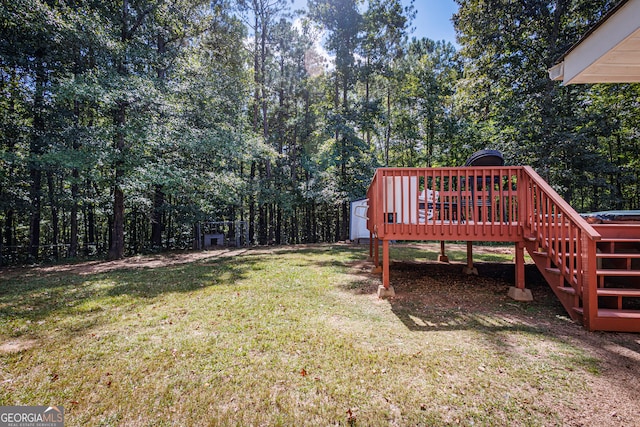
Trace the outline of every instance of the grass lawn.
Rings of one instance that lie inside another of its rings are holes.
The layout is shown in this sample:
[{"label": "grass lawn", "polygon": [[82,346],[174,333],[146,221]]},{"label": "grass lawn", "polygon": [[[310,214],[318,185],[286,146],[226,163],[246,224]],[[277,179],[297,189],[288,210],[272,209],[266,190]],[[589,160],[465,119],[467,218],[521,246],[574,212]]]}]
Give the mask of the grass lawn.
[{"label": "grass lawn", "polygon": [[[197,425],[267,426],[388,425],[639,425],[637,373],[640,369],[640,336],[631,334],[593,334],[570,322],[542,289],[533,291],[540,301],[529,305],[509,302],[504,295],[509,284],[496,278],[482,286],[486,278],[459,278],[452,284],[451,303],[442,295],[427,299],[415,286],[424,276],[410,278],[403,290],[403,271],[412,267],[391,268],[398,298],[378,301],[374,293],[380,281],[363,263],[369,248],[342,245],[309,247],[205,253],[190,262],[172,262],[173,258],[154,257],[157,262],[118,268],[100,268],[110,263],[0,270],[0,405],[64,405],[66,425],[126,426]],[[395,246],[391,253],[411,259],[416,248]],[[495,263],[495,252],[487,260]]]}]

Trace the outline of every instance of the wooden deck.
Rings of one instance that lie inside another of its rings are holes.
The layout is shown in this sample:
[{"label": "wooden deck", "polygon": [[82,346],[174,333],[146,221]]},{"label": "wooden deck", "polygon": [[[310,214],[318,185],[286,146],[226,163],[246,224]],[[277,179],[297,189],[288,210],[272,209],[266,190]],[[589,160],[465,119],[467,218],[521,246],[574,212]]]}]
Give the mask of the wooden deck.
[{"label": "wooden deck", "polygon": [[[525,295],[527,291],[524,280],[524,253],[526,249],[572,318],[581,322],[590,330],[640,331],[640,224],[591,226],[570,206],[530,167],[464,167],[459,168],[382,168],[377,170],[368,191],[367,227],[372,236],[370,250],[376,266],[382,270],[382,295],[390,289],[389,242],[393,240],[416,240],[513,242],[516,253],[516,276],[513,295]],[[469,246],[467,269],[472,269],[471,243]],[[382,244],[382,257],[378,256],[380,240]]]}]

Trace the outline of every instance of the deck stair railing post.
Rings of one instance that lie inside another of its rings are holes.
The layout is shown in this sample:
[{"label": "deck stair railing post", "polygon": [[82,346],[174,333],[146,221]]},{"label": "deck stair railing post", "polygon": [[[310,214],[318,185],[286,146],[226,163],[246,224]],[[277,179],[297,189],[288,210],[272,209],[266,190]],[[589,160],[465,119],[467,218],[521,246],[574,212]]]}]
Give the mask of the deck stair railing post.
[{"label": "deck stair railing post", "polygon": [[591,329],[598,312],[596,288],[597,273],[596,256],[596,245],[602,236],[565,201],[530,167],[524,167],[524,176],[528,193],[524,228],[529,241],[527,247],[537,265],[572,318],[581,319],[587,328]]}]

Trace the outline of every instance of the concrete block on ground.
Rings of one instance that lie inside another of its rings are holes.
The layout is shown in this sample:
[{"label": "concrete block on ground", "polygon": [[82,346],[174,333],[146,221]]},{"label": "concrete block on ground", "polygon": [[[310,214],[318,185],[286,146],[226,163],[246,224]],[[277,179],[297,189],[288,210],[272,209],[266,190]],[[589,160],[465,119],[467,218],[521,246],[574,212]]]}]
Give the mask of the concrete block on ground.
[{"label": "concrete block on ground", "polygon": [[508,293],[509,297],[516,301],[525,302],[529,302],[533,301],[533,297],[530,289],[522,289],[515,287],[510,287]]},{"label": "concrete block on ground", "polygon": [[382,284],[378,288],[378,298],[385,299],[383,298],[395,297],[395,292],[393,286],[389,286],[389,288],[385,288]]},{"label": "concrete block on ground", "polygon": [[469,275],[474,275],[478,276],[478,272],[477,268],[473,267],[464,267],[463,269],[463,273]]}]

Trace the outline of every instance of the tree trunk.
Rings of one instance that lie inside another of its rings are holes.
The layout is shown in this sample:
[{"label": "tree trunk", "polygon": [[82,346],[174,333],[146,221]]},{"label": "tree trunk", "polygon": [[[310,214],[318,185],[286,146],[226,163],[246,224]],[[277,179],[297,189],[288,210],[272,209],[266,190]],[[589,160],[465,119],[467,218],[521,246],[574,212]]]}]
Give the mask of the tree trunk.
[{"label": "tree trunk", "polygon": [[259,225],[258,234],[258,242],[260,245],[264,245],[268,243],[267,236],[267,207],[264,203],[259,206],[258,213],[259,217],[258,221]]},{"label": "tree trunk", "polygon": [[390,149],[391,129],[391,95],[390,82],[387,86],[386,102],[387,112],[387,116],[386,120],[387,120],[385,132],[385,145],[384,150],[385,166],[388,167],[389,165],[389,153]]},{"label": "tree trunk", "polygon": [[[87,256],[90,254],[89,249],[89,245],[94,245],[98,250],[98,245],[96,232],[95,213],[95,206],[93,202],[89,202],[86,207],[85,220],[85,229],[86,227],[85,236],[85,253]],[[87,191],[89,191],[91,187],[91,182],[87,179]]]},{"label": "tree trunk", "polygon": [[282,236],[282,210],[279,206],[274,204],[274,208],[276,211],[276,221],[275,238],[276,244],[280,245],[281,244],[283,243]]},{"label": "tree trunk", "polygon": [[[165,247],[168,249],[172,249],[171,242],[174,237],[174,229],[171,214],[166,214],[164,220],[164,224],[166,224],[166,236]],[[165,204],[171,205],[172,201],[171,195],[170,194],[166,196]]]},{"label": "tree trunk", "polygon": [[[163,185],[157,183],[154,188],[153,211],[151,221],[151,244],[152,248],[158,250],[162,249],[162,233],[164,230],[165,226],[163,222],[163,214],[165,199]],[[167,42],[162,34],[158,34],[156,38],[157,48],[157,53],[159,57],[166,55],[167,49]],[[159,82],[163,84],[166,78],[166,69],[161,65],[156,66],[156,74]]]},{"label": "tree trunk", "polygon": [[33,259],[37,260],[38,258],[40,239],[41,203],[41,171],[32,166],[32,169],[30,173],[31,183],[30,192],[31,206],[30,225],[29,232],[30,236],[29,243],[29,254]]},{"label": "tree trunk", "polygon": [[335,241],[340,241],[341,237],[341,225],[340,210],[340,206],[338,205],[331,208],[331,214],[328,215],[329,218],[327,219],[331,220],[330,215],[333,215],[335,219],[335,232],[332,241],[337,242]]},{"label": "tree trunk", "polygon": [[54,258],[57,260],[59,259],[59,250],[58,246],[59,242],[59,213],[55,195],[55,189],[53,171],[47,170],[47,175],[48,195],[51,212],[52,243],[53,253]]},{"label": "tree trunk", "polygon": [[130,251],[134,254],[139,253],[138,248],[139,250],[139,239],[137,223],[138,221],[138,216],[136,207],[133,207],[129,214],[130,219],[129,226],[130,235],[129,239],[129,243]]},{"label": "tree trunk", "polygon": [[86,257],[87,256],[89,255],[89,231],[88,233],[89,227],[89,213],[88,215],[89,207],[85,206],[83,210],[84,214],[84,232],[83,251]]},{"label": "tree trunk", "polygon": [[[127,103],[123,100],[117,100],[117,106],[113,111],[113,123],[115,130],[115,136],[114,145],[116,158],[114,164],[114,173],[113,212],[108,259],[120,259],[124,257],[125,247],[124,236],[125,214],[124,192],[122,188],[125,172],[125,129],[127,109]],[[123,0],[122,7],[121,38],[121,43],[125,46],[131,36],[128,25],[129,17],[129,0]],[[124,64],[124,58],[118,58],[117,69],[119,76],[127,76],[127,71]]]},{"label": "tree trunk", "polygon": [[[342,189],[346,196],[348,194],[349,182],[348,184],[347,167],[348,156],[347,149],[347,138],[343,135],[341,147],[342,151],[341,170],[341,175]],[[349,221],[347,213],[348,211],[348,201],[342,201],[342,216],[340,226],[337,226],[339,233],[336,240],[341,241],[346,240],[348,236],[348,227]],[[343,109],[346,121],[349,112],[348,95],[348,76],[345,74],[343,84]],[[337,212],[338,216],[340,220],[339,212]]]},{"label": "tree trunk", "polygon": [[163,187],[160,185],[155,185],[154,200],[152,217],[151,238],[152,249],[162,249],[162,233],[164,229],[163,216],[163,212],[165,201],[165,195],[163,191]]},{"label": "tree trunk", "polygon": [[343,241],[348,239],[349,235],[348,230],[349,232],[349,202],[345,200],[342,204],[342,224],[341,235],[340,240]]},{"label": "tree trunk", "polygon": [[79,172],[77,168],[74,168],[72,172],[72,180],[71,190],[72,202],[70,212],[70,238],[69,257],[76,257],[78,252],[78,210],[79,188],[78,184],[79,176]]},{"label": "tree trunk", "polygon": [[317,210],[317,206],[315,201],[311,201],[311,243],[317,243],[318,233],[318,223]]},{"label": "tree trunk", "polygon": [[[366,69],[365,82],[365,104],[368,117],[368,121],[369,120],[373,121],[370,112],[370,104],[369,106],[370,100],[370,58],[371,57],[367,56],[366,61],[367,65]],[[368,150],[371,146],[371,128],[370,130],[371,123],[369,123],[365,132],[365,137]]]},{"label": "tree trunk", "polygon": [[15,241],[13,233],[14,212],[12,208],[5,211],[5,231],[4,235],[5,241],[9,251],[13,251],[12,246],[15,246]]},{"label": "tree trunk", "polygon": [[30,144],[30,153],[33,157],[29,162],[30,176],[31,180],[30,191],[31,206],[29,240],[29,253],[32,258],[37,260],[39,252],[40,240],[41,204],[42,176],[40,161],[39,157],[43,154],[44,144],[43,138],[45,130],[44,111],[44,90],[46,82],[46,74],[41,56],[37,55],[36,61],[38,61],[36,72],[35,88],[33,108],[33,131]]},{"label": "tree trunk", "polygon": [[[4,265],[4,259],[3,255],[4,251],[3,249],[4,237],[4,226],[5,225],[0,222],[0,267]],[[0,195],[2,192],[0,187],[0,189]]]},{"label": "tree trunk", "polygon": [[313,202],[309,202],[311,203],[308,203],[306,208],[305,223],[305,243],[313,243],[312,238],[313,232],[312,228]]},{"label": "tree trunk", "polygon": [[256,167],[256,162],[252,160],[250,171],[250,181],[249,211],[248,226],[249,242],[246,243],[251,246],[255,241],[255,219],[256,201],[254,183],[255,185]]},{"label": "tree trunk", "polygon": [[108,257],[110,259],[120,259],[124,257],[124,230],[125,214],[124,193],[121,186],[124,176],[124,166],[125,146],[124,129],[126,118],[126,106],[122,101],[114,112],[114,124],[116,128],[115,146],[117,158],[115,164],[115,172],[113,214],[113,222],[111,232],[111,242]]},{"label": "tree trunk", "polygon": [[[77,256],[78,248],[78,222],[79,190],[79,182],[80,176],[78,167],[74,167],[72,170],[71,195],[70,224],[70,238],[69,257],[73,258]],[[76,99],[74,102],[74,118],[76,127],[79,127],[80,111],[80,103]],[[80,144],[77,138],[73,140],[72,147],[74,151],[79,150]]]},{"label": "tree trunk", "polygon": [[[14,211],[12,205],[5,207],[4,216],[4,236],[0,236],[0,247],[4,241],[6,244],[5,253],[12,254],[15,250],[15,233],[13,232],[14,216]],[[6,152],[14,154],[19,134],[17,126],[8,126],[3,135],[3,141],[6,147]],[[16,99],[13,95],[8,97],[7,117],[13,118],[15,113],[15,105]],[[14,176],[14,168],[12,163],[6,164],[6,176],[10,177]],[[15,70],[12,70],[9,80],[13,82],[17,79]],[[2,250],[0,250],[0,259],[2,259]],[[3,198],[1,191],[0,194]]]},{"label": "tree trunk", "polygon": [[254,12],[254,81],[255,87],[254,94],[253,117],[253,129],[257,134],[259,127],[259,122],[260,96],[260,57],[258,53],[259,33],[258,34],[259,19],[259,15],[255,9]]},{"label": "tree trunk", "polygon": [[292,244],[296,244],[300,243],[298,225],[298,216],[299,211],[298,208],[294,208],[292,214],[288,229],[289,241],[288,243]]}]

